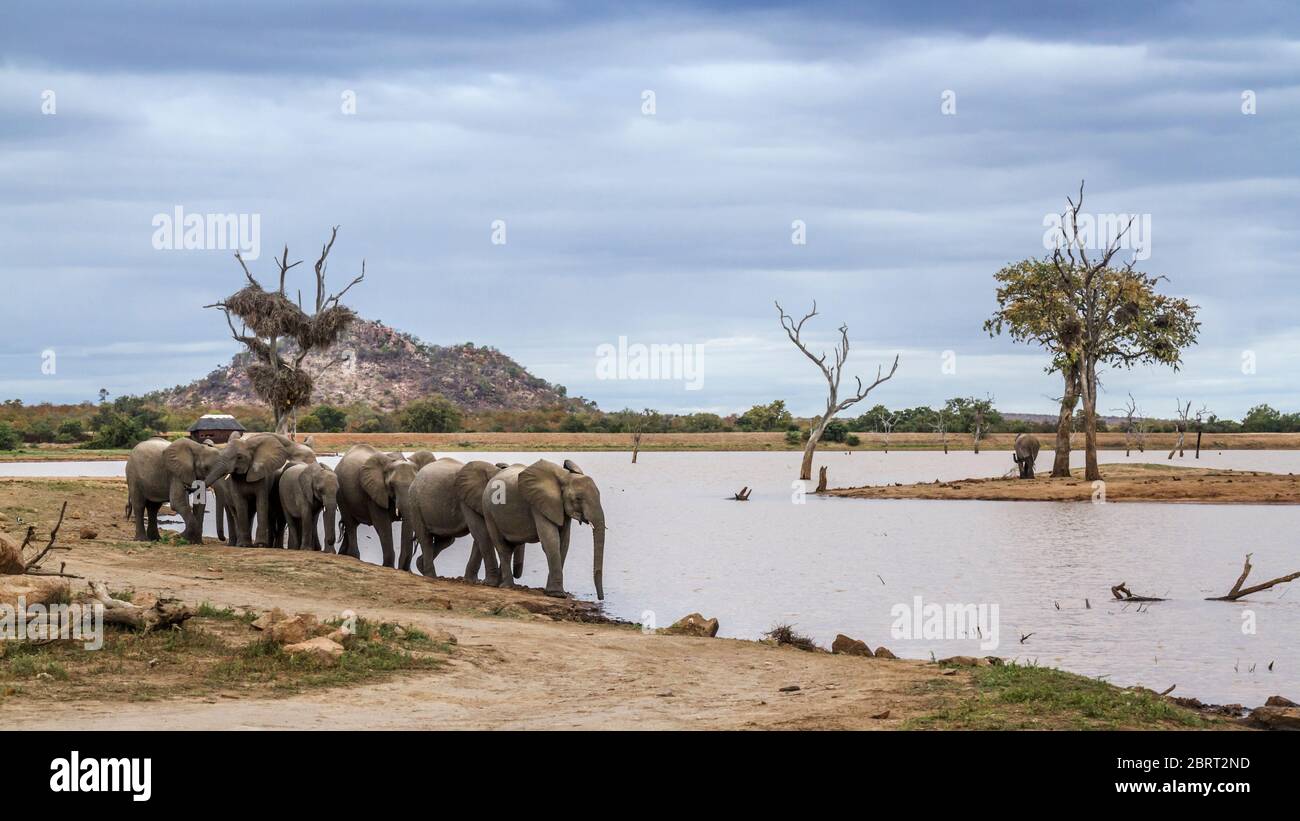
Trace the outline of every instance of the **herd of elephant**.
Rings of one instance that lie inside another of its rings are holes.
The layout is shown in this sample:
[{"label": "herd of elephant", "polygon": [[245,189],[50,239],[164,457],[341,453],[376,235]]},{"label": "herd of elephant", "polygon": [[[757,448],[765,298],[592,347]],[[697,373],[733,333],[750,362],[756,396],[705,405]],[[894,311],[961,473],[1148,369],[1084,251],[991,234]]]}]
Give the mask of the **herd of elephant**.
[{"label": "herd of elephant", "polygon": [[[208,488],[213,492],[218,537],[233,545],[322,550],[360,558],[356,530],[363,524],[376,529],[386,566],[412,570],[416,545],[420,547],[419,571],[434,576],[434,559],[460,536],[471,535],[473,543],[464,576],[475,581],[481,568],[486,584],[507,587],[522,574],[525,544],[540,542],[549,565],[545,593],[564,597],[563,572],[573,520],[593,526],[593,576],[597,597],[603,600],[604,513],[597,484],[569,459],[561,465],[542,459],[529,466],[438,458],[426,450],[407,456],[364,445],[351,446],[334,469],[318,462],[310,445],[276,433],[237,434],[222,447],[187,439],[149,439],[134,447],[127,460],[128,514],[134,521],[136,541],[158,540],[158,511],[165,502],[184,520],[184,539],[200,544]],[[395,551],[393,529],[400,522],[399,554]],[[323,518],[324,541],[319,539],[317,523]]]}]

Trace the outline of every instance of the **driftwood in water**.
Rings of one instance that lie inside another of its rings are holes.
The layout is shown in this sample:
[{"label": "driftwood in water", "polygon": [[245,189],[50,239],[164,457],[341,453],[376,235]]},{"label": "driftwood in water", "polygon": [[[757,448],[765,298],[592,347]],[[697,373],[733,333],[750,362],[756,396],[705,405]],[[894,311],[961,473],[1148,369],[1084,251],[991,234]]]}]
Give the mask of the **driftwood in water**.
[{"label": "driftwood in water", "polygon": [[112,597],[103,581],[91,581],[89,584],[93,598],[104,606],[103,621],[107,624],[121,625],[145,632],[149,632],[158,628],[181,624],[194,615],[184,604],[174,599],[159,599],[150,607],[143,607]]},{"label": "driftwood in water", "polygon": [[819,478],[817,487],[815,492],[819,494],[825,492],[827,488],[827,466],[821,466],[819,470]]},{"label": "driftwood in water", "polygon": [[1205,600],[1212,601],[1235,601],[1251,594],[1272,588],[1276,585],[1292,581],[1300,578],[1300,572],[1293,573],[1256,585],[1243,589],[1243,585],[1252,569],[1251,560],[1253,554],[1247,553],[1243,570],[1230,591],[1226,595],[1218,597],[1210,597]]},{"label": "driftwood in water", "polygon": [[1122,582],[1110,588],[1115,599],[1124,601],[1143,602],[1154,602],[1165,601],[1165,599],[1154,597],[1140,596],[1132,593],[1127,587],[1126,582]]},{"label": "driftwood in water", "polygon": [[737,501],[747,501],[752,493],[752,489],[746,486],[734,494],[732,498]]}]

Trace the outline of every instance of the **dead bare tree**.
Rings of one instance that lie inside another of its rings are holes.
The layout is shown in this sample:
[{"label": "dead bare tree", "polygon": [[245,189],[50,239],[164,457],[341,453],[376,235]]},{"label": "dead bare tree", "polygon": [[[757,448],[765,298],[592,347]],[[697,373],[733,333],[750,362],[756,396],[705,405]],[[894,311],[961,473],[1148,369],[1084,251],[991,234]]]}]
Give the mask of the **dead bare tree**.
[{"label": "dead bare tree", "polygon": [[839,396],[841,378],[850,347],[846,324],[839,327],[840,341],[834,350],[832,362],[828,363],[826,354],[814,355],[802,338],[801,333],[805,322],[818,314],[815,300],[811,311],[796,323],[776,301],[781,324],[791,341],[807,358],[819,367],[829,387],[824,414],[812,421],[801,467],[800,480],[810,480],[815,450],[826,427],[832,418],[865,398],[875,387],[891,378],[897,370],[899,359],[897,355],[889,373],[882,376],[883,371],[879,366],[876,379],[864,388],[861,378],[855,376],[856,388],[853,394],[841,400]]},{"label": "dead bare tree", "polygon": [[651,411],[647,408],[638,416],[636,426],[632,433],[633,442],[632,463],[636,464],[638,459],[639,449],[644,431],[645,426],[648,424],[651,416]]},{"label": "dead bare tree", "polygon": [[1143,451],[1144,437],[1144,432],[1139,430],[1141,423],[1139,409],[1132,394],[1128,393],[1128,402],[1123,409],[1113,409],[1124,414],[1124,424],[1126,451],[1126,457],[1130,455],[1132,446],[1137,444],[1141,453]]},{"label": "dead bare tree", "polygon": [[[340,304],[341,297],[365,278],[365,261],[361,265],[361,272],[336,294],[327,293],[325,277],[328,257],[337,235],[338,226],[334,226],[315,264],[316,293],[313,313],[309,314],[302,307],[301,291],[296,305],[286,292],[286,274],[302,262],[287,263],[288,247],[276,261],[278,269],[278,290],[266,291],[252,274],[239,252],[235,256],[248,282],[246,286],[222,301],[203,307],[219,309],[224,313],[232,338],[245,346],[251,359],[247,370],[255,392],[272,408],[278,433],[287,433],[296,410],[309,404],[316,378],[333,366],[349,360],[346,353],[330,359],[315,376],[306,371],[303,362],[310,353],[330,349],[356,316],[351,309]],[[234,318],[240,319],[241,327],[236,330]]]},{"label": "dead bare tree", "polygon": [[1195,458],[1199,460],[1204,425],[1207,417],[1212,417],[1212,414],[1204,404],[1197,412],[1194,418],[1194,422],[1196,431]]},{"label": "dead bare tree", "polygon": [[884,434],[884,452],[888,454],[889,441],[893,426],[896,422],[899,414],[897,412],[890,414],[881,411],[878,415],[879,421]]},{"label": "dead bare tree", "polygon": [[1176,441],[1167,458],[1172,459],[1176,451],[1181,459],[1184,455],[1184,442],[1189,422],[1188,423],[1191,402],[1186,403],[1186,407],[1182,404],[1180,399],[1177,399],[1177,404],[1176,408],[1177,416],[1175,423],[1177,435]]},{"label": "dead bare tree", "polygon": [[936,410],[935,420],[931,425],[935,432],[940,434],[945,455],[949,453],[947,438],[947,417],[944,409]]},{"label": "dead bare tree", "polygon": [[1247,553],[1242,572],[1230,591],[1224,596],[1207,598],[1208,601],[1235,601],[1252,594],[1271,588],[1276,585],[1300,579],[1300,572],[1293,573],[1247,588],[1242,587],[1252,569],[1251,558],[1253,554]]}]

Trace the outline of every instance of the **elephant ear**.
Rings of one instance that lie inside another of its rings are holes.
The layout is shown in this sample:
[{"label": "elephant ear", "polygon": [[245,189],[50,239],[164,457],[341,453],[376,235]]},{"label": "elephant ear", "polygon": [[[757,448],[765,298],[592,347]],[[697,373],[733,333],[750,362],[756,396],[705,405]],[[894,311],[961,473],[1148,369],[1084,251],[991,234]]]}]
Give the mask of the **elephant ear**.
[{"label": "elephant ear", "polygon": [[385,477],[385,468],[390,458],[389,454],[377,453],[367,459],[360,471],[360,482],[364,491],[377,506],[387,510],[389,506],[389,492]]},{"label": "elephant ear", "polygon": [[310,448],[314,448],[314,436],[308,435],[302,442],[303,445]]},{"label": "elephant ear", "polygon": [[544,460],[539,460],[519,474],[518,485],[526,501],[549,521],[558,527],[563,525],[566,519],[563,506],[562,491],[555,465]]},{"label": "elephant ear", "polygon": [[414,463],[418,470],[430,463],[436,461],[436,455],[428,450],[421,450],[411,453],[410,461]]},{"label": "elephant ear", "polygon": [[577,474],[583,474],[582,469],[575,463],[571,460],[566,459],[563,464],[563,467],[569,472]]},{"label": "elephant ear", "polygon": [[471,509],[480,515],[484,515],[484,508],[482,500],[484,490],[493,475],[497,472],[497,468],[492,464],[482,461],[471,461],[462,467],[457,473],[453,482],[454,495]]},{"label": "elephant ear", "polygon": [[204,447],[188,439],[179,439],[169,445],[163,453],[164,464],[169,474],[188,485],[193,484],[197,476],[197,448]]},{"label": "elephant ear", "polygon": [[510,466],[506,463],[502,462],[497,462],[499,463],[495,463],[495,467],[500,470],[504,470]]},{"label": "elephant ear", "polygon": [[288,452],[284,443],[274,436],[268,436],[252,445],[250,465],[245,475],[246,482],[257,482],[269,477],[281,468],[288,459]]}]

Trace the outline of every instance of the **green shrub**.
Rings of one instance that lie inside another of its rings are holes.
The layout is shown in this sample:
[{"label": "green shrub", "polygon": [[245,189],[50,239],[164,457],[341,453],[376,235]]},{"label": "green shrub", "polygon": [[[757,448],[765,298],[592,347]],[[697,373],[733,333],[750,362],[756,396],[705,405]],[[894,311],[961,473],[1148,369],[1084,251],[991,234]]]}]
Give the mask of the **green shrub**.
[{"label": "green shrub", "polygon": [[786,445],[797,446],[802,443],[802,437],[800,431],[796,430],[787,430],[784,437]]},{"label": "green shrub", "polygon": [[21,441],[21,437],[8,422],[0,422],[0,450],[9,451],[17,449]]},{"label": "green shrub", "polygon": [[404,432],[433,433],[453,432],[460,429],[462,421],[461,411],[453,403],[436,393],[427,399],[413,401],[402,410],[400,418]]}]

